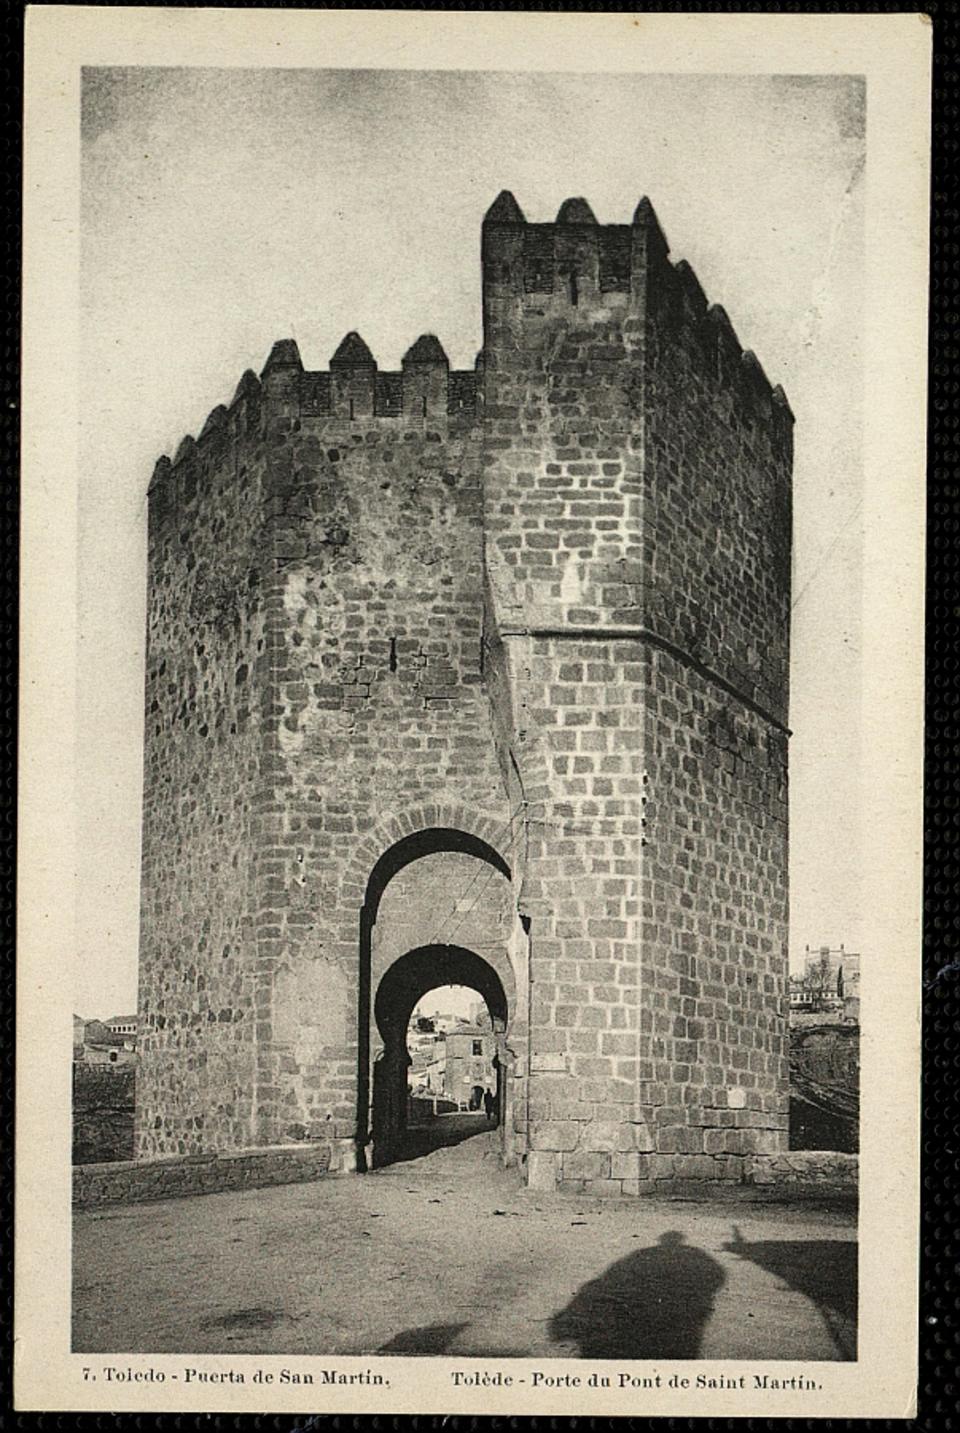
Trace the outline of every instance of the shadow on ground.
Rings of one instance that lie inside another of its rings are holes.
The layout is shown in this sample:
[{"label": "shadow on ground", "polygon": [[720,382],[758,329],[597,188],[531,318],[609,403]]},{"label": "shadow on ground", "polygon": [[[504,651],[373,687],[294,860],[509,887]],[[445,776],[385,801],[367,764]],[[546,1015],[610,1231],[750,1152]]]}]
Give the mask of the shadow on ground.
[{"label": "shadow on ground", "polygon": [[[470,1327],[470,1323],[454,1323],[433,1325],[405,1330],[374,1351],[382,1355],[440,1355],[450,1352],[453,1344],[461,1333]],[[516,1349],[470,1345],[469,1354],[470,1358],[512,1358],[518,1356]]]},{"label": "shadow on ground", "polygon": [[726,1277],[719,1263],[704,1251],[687,1244],[683,1233],[672,1231],[661,1235],[656,1246],[638,1250],[612,1264],[601,1276],[583,1285],[564,1309],[550,1320],[550,1335],[556,1342],[575,1343],[581,1357],[603,1359],[692,1359],[698,1356],[703,1333],[713,1311],[714,1300]]},{"label": "shadow on ground", "polygon": [[391,1158],[380,1167],[384,1169],[426,1157],[438,1149],[455,1146],[488,1132],[497,1127],[481,1115],[444,1116],[425,1124],[410,1126],[400,1137]]},{"label": "shadow on ground", "polygon": [[727,1251],[748,1259],[807,1298],[817,1307],[842,1360],[855,1360],[857,1351],[858,1277],[858,1247],[855,1241],[832,1240],[774,1241],[749,1242],[744,1240],[738,1227],[734,1225],[734,1240],[725,1247]]},{"label": "shadow on ground", "polygon": [[469,1326],[466,1322],[447,1324],[438,1324],[404,1330],[379,1348],[376,1352],[383,1354],[425,1355],[440,1355],[446,1352],[459,1334]]},{"label": "shadow on ground", "polygon": [[217,1316],[204,1321],[201,1326],[206,1331],[225,1331],[225,1332],[272,1329],[285,1321],[286,1316],[282,1310],[255,1307],[233,1311],[222,1316]]}]

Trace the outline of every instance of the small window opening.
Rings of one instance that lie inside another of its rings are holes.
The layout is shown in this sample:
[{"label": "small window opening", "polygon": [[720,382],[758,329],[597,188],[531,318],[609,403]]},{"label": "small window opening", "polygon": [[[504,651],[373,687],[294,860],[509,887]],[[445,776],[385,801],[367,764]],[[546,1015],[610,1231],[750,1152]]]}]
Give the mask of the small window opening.
[{"label": "small window opening", "polygon": [[578,306],[578,277],[576,273],[572,272],[569,276],[569,287],[570,301],[573,306]]},{"label": "small window opening", "polygon": [[483,1050],[482,1041],[478,1040],[472,1040],[472,1050],[473,1056],[482,1056]]},{"label": "small window opening", "polygon": [[389,663],[389,670],[394,674],[397,670],[397,644],[395,636],[390,638]]},{"label": "small window opening", "polygon": [[349,401],[349,416],[352,421],[355,415],[354,410],[354,400],[352,397]]},{"label": "small window opening", "polygon": [[427,415],[427,399],[425,395],[421,400],[422,410],[422,415],[425,416]]}]

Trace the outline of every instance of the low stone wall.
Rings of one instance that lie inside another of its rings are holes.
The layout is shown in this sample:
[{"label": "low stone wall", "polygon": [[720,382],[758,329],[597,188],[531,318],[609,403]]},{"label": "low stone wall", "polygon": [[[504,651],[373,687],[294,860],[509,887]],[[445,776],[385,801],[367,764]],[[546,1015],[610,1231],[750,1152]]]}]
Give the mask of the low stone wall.
[{"label": "low stone wall", "polygon": [[75,1166],[73,1172],[73,1205],[79,1210],[115,1204],[153,1201],[209,1193],[315,1180],[326,1175],[330,1171],[331,1149],[329,1145],[296,1145],[199,1156],[166,1157],[141,1161],[126,1161]]},{"label": "low stone wall", "polygon": [[[635,1173],[616,1167],[614,1177],[584,1180],[576,1192],[567,1184],[559,1187],[567,1192],[619,1196],[628,1195],[734,1197],[739,1194],[788,1200],[807,1197],[856,1198],[858,1183],[858,1156],[832,1151],[793,1151],[770,1156],[753,1155],[727,1161],[729,1168],[722,1168],[717,1160],[691,1156],[649,1156],[641,1178],[621,1176]],[[74,1166],[73,1207],[83,1209],[314,1180],[330,1173],[331,1149],[328,1145],[295,1145],[200,1156],[186,1156]],[[528,1166],[529,1187],[533,1190],[548,1188]]]},{"label": "low stone wall", "polygon": [[768,1156],[752,1156],[745,1159],[744,1180],[747,1184],[788,1195],[793,1192],[838,1193],[855,1195],[858,1187],[858,1155],[833,1151],[799,1150]]},{"label": "low stone wall", "polygon": [[804,1151],[773,1154],[705,1155],[620,1153],[590,1155],[591,1163],[564,1164],[564,1173],[582,1173],[586,1178],[567,1177],[557,1182],[555,1156],[531,1151],[526,1160],[528,1188],[540,1192],[557,1191],[616,1198],[623,1196],[745,1198],[855,1197],[857,1192],[858,1156],[831,1150]]}]

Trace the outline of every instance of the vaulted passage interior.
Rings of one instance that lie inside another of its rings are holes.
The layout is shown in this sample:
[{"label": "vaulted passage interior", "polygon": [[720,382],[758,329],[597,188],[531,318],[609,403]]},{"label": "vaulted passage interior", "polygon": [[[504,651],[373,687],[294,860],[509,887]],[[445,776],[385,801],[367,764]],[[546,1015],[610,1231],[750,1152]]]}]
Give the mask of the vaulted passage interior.
[{"label": "vaulted passage interior", "polygon": [[[459,946],[428,946],[407,953],[389,967],[378,984],[374,1004],[374,1018],[383,1045],[373,1064],[372,1097],[373,1163],[376,1167],[423,1152],[432,1143],[446,1143],[441,1130],[434,1142],[421,1131],[415,1134],[408,1128],[408,1025],[415,1006],[431,991],[449,985],[465,986],[481,995],[488,1009],[495,1035],[505,1034],[509,1013],[506,992],[495,968],[473,951]],[[503,1105],[503,1075],[500,1061],[495,1059],[497,1107]]]},{"label": "vaulted passage interior", "polygon": [[[403,838],[381,856],[370,874],[360,920],[360,975],[357,1155],[359,1170],[378,1167],[404,1156],[407,1120],[408,1072],[407,1028],[414,1008],[425,995],[441,986],[458,985],[476,991],[488,1007],[499,1053],[503,1053],[516,1002],[516,983],[509,950],[517,920],[507,861],[479,836],[449,828],[430,828]],[[507,1112],[508,1059],[498,1059],[499,1108]]]}]

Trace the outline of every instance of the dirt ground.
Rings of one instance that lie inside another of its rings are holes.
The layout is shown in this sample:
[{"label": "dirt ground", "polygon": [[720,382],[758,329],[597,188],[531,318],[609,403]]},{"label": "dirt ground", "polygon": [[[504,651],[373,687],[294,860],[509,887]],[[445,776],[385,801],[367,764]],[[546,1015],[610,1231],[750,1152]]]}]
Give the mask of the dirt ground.
[{"label": "dirt ground", "polygon": [[445,1116],[445,1146],[368,1175],[78,1213],[74,1233],[74,1351],[107,1353],[414,1354],[661,1359],[840,1360],[856,1357],[857,1257],[855,1211],[799,1205],[708,1201],[615,1200],[528,1192],[497,1161],[494,1133],[485,1131],[483,1115]]}]

